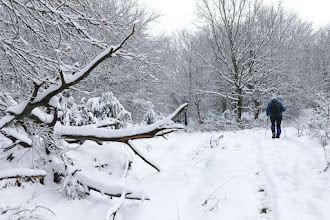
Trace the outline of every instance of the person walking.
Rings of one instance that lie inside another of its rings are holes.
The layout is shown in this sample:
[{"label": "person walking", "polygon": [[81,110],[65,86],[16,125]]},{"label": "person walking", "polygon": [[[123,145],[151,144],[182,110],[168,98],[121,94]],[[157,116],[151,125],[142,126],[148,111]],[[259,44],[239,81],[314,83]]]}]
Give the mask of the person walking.
[{"label": "person walking", "polygon": [[[272,138],[280,138],[281,133],[281,129],[282,113],[283,111],[284,113],[286,109],[280,101],[279,102],[276,96],[273,96],[272,100],[269,103],[266,110],[266,115],[271,117],[270,118],[271,122]],[[276,125],[276,134],[275,131],[275,123]]]}]

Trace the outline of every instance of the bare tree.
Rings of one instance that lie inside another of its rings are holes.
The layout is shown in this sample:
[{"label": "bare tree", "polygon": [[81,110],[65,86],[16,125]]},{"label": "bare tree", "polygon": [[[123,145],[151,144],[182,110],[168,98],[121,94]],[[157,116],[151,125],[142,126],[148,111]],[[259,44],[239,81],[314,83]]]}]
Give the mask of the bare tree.
[{"label": "bare tree", "polygon": [[237,114],[237,118],[241,119],[243,109],[248,107],[244,102],[247,96],[253,97],[255,105],[254,110],[257,114],[260,103],[257,96],[260,91],[260,85],[268,74],[273,73],[280,63],[277,50],[280,49],[287,34],[287,31],[294,16],[285,13],[281,6],[265,6],[260,1],[242,0],[222,0],[218,1],[202,0],[198,5],[199,24],[201,31],[206,33],[206,39],[209,43],[213,57],[208,57],[196,50],[195,52],[209,67],[216,74],[228,85],[227,90],[215,93],[231,100],[235,105],[235,110]]},{"label": "bare tree", "polygon": [[318,73],[319,77],[316,77],[320,80],[317,84],[322,86],[326,92],[330,92],[330,52],[329,54],[330,48],[330,25],[324,27],[319,29],[316,33],[315,50],[313,54],[314,54],[313,60],[315,64],[315,69]]}]

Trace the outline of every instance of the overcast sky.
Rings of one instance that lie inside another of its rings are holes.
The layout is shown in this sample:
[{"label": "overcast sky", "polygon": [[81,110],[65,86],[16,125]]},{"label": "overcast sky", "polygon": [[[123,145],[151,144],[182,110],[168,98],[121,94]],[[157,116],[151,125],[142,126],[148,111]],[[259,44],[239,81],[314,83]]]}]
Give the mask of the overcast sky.
[{"label": "overcast sky", "polygon": [[[154,9],[159,12],[163,13],[164,15],[159,21],[160,23],[156,25],[156,30],[163,30],[169,32],[184,27],[189,27],[189,25],[193,19],[194,15],[194,5],[196,0],[139,0],[149,7]],[[287,9],[291,10],[296,11],[303,20],[307,20],[313,22],[316,27],[323,26],[330,23],[330,0],[282,0],[283,4]],[[279,0],[263,0],[266,2],[270,2],[277,3]]]}]

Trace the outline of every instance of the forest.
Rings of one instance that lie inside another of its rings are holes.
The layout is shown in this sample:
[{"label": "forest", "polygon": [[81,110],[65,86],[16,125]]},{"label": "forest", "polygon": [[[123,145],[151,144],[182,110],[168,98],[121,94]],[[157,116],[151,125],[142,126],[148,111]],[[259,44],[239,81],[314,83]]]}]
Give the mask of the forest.
[{"label": "forest", "polygon": [[[207,207],[207,219],[217,219],[212,214],[227,199],[217,194],[223,185],[212,193],[206,189],[198,195],[205,201],[185,208],[172,206],[170,194],[175,202],[175,190],[186,191],[183,182],[190,180],[190,190],[195,193],[200,187],[195,181],[200,178],[195,169],[211,169],[208,174],[227,176],[226,169],[222,173],[213,171],[220,160],[211,160],[214,150],[220,155],[227,150],[228,158],[221,156],[223,162],[231,158],[238,163],[246,157],[234,154],[239,146],[249,143],[259,149],[258,140],[267,138],[271,125],[265,114],[267,105],[275,94],[286,108],[282,126],[288,129],[278,145],[270,140],[263,141],[274,150],[290,144],[291,149],[306,145],[304,157],[315,153],[315,163],[303,161],[314,166],[326,176],[310,176],[309,170],[301,171],[305,176],[328,184],[330,159],[330,26],[316,27],[279,3],[271,4],[258,0],[196,0],[194,29],[177,30],[174,34],[156,34],[152,31],[161,15],[136,0],[0,0],[0,219],[202,219],[206,210],[194,215],[194,211]],[[270,202],[257,205],[250,210],[261,209],[250,215],[248,207],[241,211],[252,219],[300,219],[283,215],[289,210],[275,211],[274,198]],[[162,181],[174,181],[177,173],[179,188],[173,185],[168,192],[158,195],[156,189]],[[269,173],[257,190],[267,190],[267,183],[276,184]],[[156,217],[162,199],[171,205],[163,207],[168,216]],[[307,219],[328,219],[330,212],[322,211]],[[272,153],[263,151],[262,156],[270,161],[282,156],[271,158]],[[83,209],[91,209],[95,208],[88,217],[78,213]],[[244,219],[243,215],[234,217],[227,213],[224,219]],[[183,172],[184,161],[194,162]],[[235,181],[235,177],[229,176],[218,181]],[[179,148],[190,145],[195,153]],[[241,149],[255,159],[250,150]],[[188,193],[179,198],[191,199]],[[256,167],[264,164],[256,159]],[[321,199],[325,204],[330,204],[328,199]],[[66,204],[60,208],[56,202]],[[151,182],[157,185],[147,188]],[[300,165],[292,164],[293,170]],[[263,171],[254,171],[260,176]]]}]

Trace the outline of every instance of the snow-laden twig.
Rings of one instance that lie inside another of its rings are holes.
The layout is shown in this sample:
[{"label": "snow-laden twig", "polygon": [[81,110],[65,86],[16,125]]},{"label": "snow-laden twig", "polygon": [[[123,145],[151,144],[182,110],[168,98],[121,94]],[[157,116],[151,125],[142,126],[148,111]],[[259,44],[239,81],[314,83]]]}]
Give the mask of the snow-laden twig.
[{"label": "snow-laden twig", "polygon": [[36,206],[32,209],[24,209],[19,211],[14,214],[14,215],[18,215],[19,213],[27,211],[31,213],[32,213],[38,209],[38,208],[42,208],[50,212],[55,216],[57,215],[53,212],[53,211],[46,207],[42,206],[38,206],[40,205]]},{"label": "snow-laden twig", "polygon": [[130,162],[127,158],[126,160],[125,167],[123,174],[121,178],[124,179],[122,178],[126,178],[128,171],[130,167]]},{"label": "snow-laden twig", "polygon": [[212,196],[220,189],[226,184],[232,180],[237,178],[240,176],[235,176],[237,177],[234,177],[228,180],[218,187],[215,191],[211,193],[203,203],[202,206],[204,206],[208,204],[209,198],[210,200]]},{"label": "snow-laden twig", "polygon": [[232,99],[230,100],[238,101],[238,98],[232,96],[228,94],[220,93],[222,92],[211,91],[201,90],[197,90],[198,93],[195,94],[210,94],[217,95],[222,97]]},{"label": "snow-laden twig", "polygon": [[125,196],[130,193],[128,193],[124,190],[122,193],[122,194],[119,201],[109,209],[106,216],[106,220],[110,220],[111,217],[116,215],[116,214],[124,202],[125,200]]},{"label": "snow-laden twig", "polygon": [[143,154],[133,142],[132,140],[127,140],[129,141],[125,142],[134,152],[136,154],[145,162],[151,166],[159,172],[160,172],[160,169],[158,165],[155,164],[157,163],[149,160],[151,159],[146,159],[146,155],[145,157]]}]

